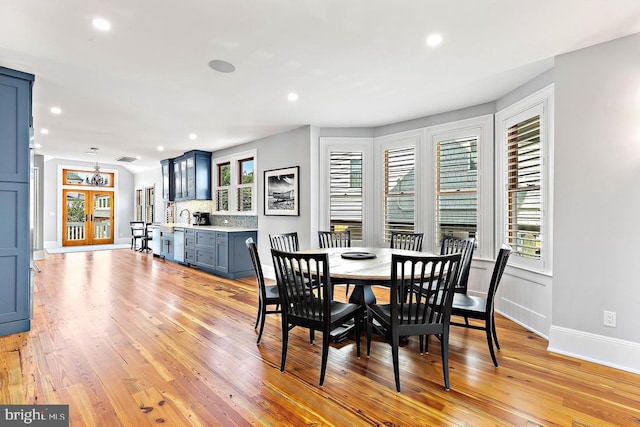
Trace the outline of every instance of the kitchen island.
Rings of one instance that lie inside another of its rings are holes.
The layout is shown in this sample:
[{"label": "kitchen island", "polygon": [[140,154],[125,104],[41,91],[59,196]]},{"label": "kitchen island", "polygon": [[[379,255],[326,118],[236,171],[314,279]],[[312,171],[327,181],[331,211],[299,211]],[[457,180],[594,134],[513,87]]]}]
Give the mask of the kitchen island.
[{"label": "kitchen island", "polygon": [[195,225],[183,223],[164,223],[150,226],[150,230],[153,239],[151,246],[154,255],[172,261],[198,268],[216,275],[232,279],[254,275],[253,267],[245,243],[246,239],[250,237],[257,242],[257,229],[206,225]]}]

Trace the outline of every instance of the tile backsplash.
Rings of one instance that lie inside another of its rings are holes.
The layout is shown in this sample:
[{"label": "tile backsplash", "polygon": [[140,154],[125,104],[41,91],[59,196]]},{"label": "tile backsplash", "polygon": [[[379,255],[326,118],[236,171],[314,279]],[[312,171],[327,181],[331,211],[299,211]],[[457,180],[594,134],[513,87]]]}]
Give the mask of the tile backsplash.
[{"label": "tile backsplash", "polygon": [[[195,212],[206,212],[213,213],[214,201],[191,200],[193,201],[175,202],[174,207],[174,215],[176,223],[187,223],[186,211],[181,216],[180,214],[185,209],[189,211],[189,215],[191,215]],[[211,225],[247,228],[257,228],[258,224],[258,216],[225,215],[210,215]],[[193,221],[192,216],[189,221]]]},{"label": "tile backsplash", "polygon": [[[246,228],[258,228],[258,220],[257,216],[246,216],[224,215],[212,215],[211,218],[212,225],[223,226],[235,227]],[[225,220],[227,221],[225,224]]]}]

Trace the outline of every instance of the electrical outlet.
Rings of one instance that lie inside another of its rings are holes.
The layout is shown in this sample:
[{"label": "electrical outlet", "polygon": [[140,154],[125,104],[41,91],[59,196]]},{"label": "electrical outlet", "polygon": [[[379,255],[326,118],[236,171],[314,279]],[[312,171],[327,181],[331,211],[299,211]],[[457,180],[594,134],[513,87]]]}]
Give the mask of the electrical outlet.
[{"label": "electrical outlet", "polygon": [[604,325],[607,326],[612,327],[616,327],[616,313],[614,312],[608,311],[604,311]]}]

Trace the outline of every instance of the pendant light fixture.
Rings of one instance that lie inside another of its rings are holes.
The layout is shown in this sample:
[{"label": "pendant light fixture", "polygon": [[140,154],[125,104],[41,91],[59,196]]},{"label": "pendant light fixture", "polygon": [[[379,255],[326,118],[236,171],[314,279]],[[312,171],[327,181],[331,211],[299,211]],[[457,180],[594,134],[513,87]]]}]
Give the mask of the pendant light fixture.
[{"label": "pendant light fixture", "polygon": [[[100,168],[97,159],[94,167],[94,171],[95,171],[90,180],[91,185],[96,186],[102,186],[107,185],[107,181],[104,176],[100,172]],[[92,146],[87,154],[93,154],[97,156],[98,148]]]}]

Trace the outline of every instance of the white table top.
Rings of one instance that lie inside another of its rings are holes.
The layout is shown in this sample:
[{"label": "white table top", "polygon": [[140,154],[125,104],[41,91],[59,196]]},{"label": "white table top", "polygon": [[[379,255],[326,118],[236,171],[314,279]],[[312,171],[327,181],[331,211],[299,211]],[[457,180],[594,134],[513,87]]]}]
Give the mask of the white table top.
[{"label": "white table top", "polygon": [[[348,248],[320,248],[297,251],[300,253],[327,253],[329,256],[329,268],[332,279],[338,279],[341,281],[353,282],[362,281],[380,283],[388,283],[390,280],[392,254],[431,256],[431,253],[385,248],[363,247],[352,247]],[[345,259],[340,256],[346,252],[368,252],[376,254],[376,258],[372,259]]]}]

